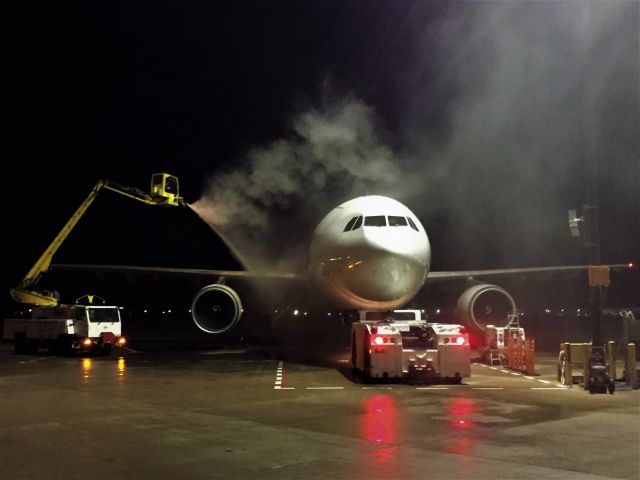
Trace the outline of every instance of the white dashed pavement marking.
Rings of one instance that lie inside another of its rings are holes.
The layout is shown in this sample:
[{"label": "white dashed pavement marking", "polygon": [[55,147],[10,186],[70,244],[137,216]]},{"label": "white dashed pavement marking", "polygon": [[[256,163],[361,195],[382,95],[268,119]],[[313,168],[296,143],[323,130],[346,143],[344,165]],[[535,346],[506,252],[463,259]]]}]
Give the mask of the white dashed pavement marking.
[{"label": "white dashed pavement marking", "polygon": [[279,390],[292,390],[296,387],[288,387],[284,386],[284,362],[279,360],[276,372],[276,379],[274,385],[274,389]]}]

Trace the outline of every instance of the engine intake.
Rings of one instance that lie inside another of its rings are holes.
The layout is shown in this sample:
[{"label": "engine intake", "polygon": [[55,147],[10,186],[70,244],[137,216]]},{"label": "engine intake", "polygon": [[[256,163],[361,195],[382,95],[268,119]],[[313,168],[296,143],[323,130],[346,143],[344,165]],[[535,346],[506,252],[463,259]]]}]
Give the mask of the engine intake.
[{"label": "engine intake", "polygon": [[504,326],[508,323],[508,315],[516,313],[516,306],[514,300],[508,292],[499,286],[488,284],[479,284],[469,288],[462,293],[458,299],[456,313],[459,322],[483,335],[486,330],[487,325]]},{"label": "engine intake", "polygon": [[217,334],[223,333],[231,329],[237,325],[242,315],[243,310],[240,298],[236,291],[224,284],[213,284],[205,287],[198,291],[194,297],[191,307],[191,312],[192,318],[197,327],[208,333]]}]

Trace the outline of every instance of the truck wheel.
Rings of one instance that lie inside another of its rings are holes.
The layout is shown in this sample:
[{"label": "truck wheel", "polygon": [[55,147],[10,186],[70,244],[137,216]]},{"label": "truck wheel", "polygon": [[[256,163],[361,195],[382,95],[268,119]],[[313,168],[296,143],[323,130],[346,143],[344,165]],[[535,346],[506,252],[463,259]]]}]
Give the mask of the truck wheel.
[{"label": "truck wheel", "polygon": [[64,335],[59,335],[55,343],[53,350],[54,354],[62,356],[69,355],[72,353],[71,343],[72,343],[71,339]]},{"label": "truck wheel", "polygon": [[23,333],[16,333],[14,339],[14,352],[17,354],[26,354],[28,351],[25,334]]},{"label": "truck wheel", "polygon": [[608,386],[608,392],[611,394],[613,394],[615,390],[615,382],[611,381]]},{"label": "truck wheel", "polygon": [[112,345],[110,344],[105,344],[101,347],[100,352],[100,354],[104,356],[106,356],[110,354],[112,349]]}]

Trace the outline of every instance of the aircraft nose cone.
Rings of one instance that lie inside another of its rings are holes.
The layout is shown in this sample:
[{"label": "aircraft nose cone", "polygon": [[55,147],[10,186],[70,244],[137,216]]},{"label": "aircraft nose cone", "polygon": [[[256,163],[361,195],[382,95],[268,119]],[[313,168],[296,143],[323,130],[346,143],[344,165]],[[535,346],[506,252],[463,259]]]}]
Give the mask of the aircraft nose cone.
[{"label": "aircraft nose cone", "polygon": [[344,270],[343,281],[345,287],[359,297],[375,302],[397,302],[414,296],[425,281],[427,270],[426,264],[416,257],[378,252],[353,267]]}]

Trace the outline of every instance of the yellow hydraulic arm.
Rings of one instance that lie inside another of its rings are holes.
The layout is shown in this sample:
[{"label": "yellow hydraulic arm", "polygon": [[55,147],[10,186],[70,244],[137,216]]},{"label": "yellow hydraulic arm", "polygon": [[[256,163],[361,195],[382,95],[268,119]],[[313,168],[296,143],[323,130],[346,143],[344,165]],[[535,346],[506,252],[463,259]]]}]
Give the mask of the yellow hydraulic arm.
[{"label": "yellow hydraulic arm", "polygon": [[33,289],[44,272],[48,270],[53,256],[98,195],[104,189],[109,190],[147,204],[154,205],[183,206],[183,201],[179,194],[179,185],[176,177],[166,173],[152,174],[150,194],[146,194],[138,189],[119,185],[108,180],[99,180],[90,193],[74,213],[20,283],[10,291],[12,298],[19,303],[46,306],[54,306],[58,304],[58,298],[49,292],[38,292]]}]

